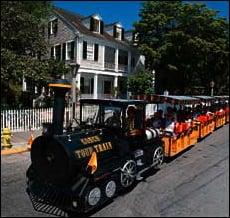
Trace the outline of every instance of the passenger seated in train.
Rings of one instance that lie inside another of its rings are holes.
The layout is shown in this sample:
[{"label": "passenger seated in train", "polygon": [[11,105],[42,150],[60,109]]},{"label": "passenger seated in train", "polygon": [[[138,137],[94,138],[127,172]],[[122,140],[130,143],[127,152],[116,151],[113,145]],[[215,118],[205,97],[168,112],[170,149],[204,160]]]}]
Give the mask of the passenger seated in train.
[{"label": "passenger seated in train", "polygon": [[151,127],[159,129],[165,128],[165,119],[163,117],[163,110],[158,110],[151,119]]},{"label": "passenger seated in train", "polygon": [[165,122],[165,127],[164,132],[165,130],[166,135],[175,135],[174,129],[175,130],[176,117],[174,112],[172,108],[170,106],[169,108],[168,106],[167,111]]}]

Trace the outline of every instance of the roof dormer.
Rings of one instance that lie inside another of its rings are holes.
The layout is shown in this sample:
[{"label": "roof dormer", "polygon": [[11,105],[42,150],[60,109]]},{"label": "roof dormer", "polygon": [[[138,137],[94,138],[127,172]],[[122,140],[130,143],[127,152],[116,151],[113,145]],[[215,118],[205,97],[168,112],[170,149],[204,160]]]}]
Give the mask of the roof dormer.
[{"label": "roof dormer", "polygon": [[90,18],[90,31],[97,33],[99,33],[103,34],[103,25],[104,25],[101,17],[100,16],[95,14],[96,15],[92,15]]},{"label": "roof dormer", "polygon": [[112,23],[105,26],[105,31],[110,35],[114,37],[115,39],[120,40],[124,40],[124,28],[123,28],[121,23],[119,22],[114,22],[116,23]]},{"label": "roof dormer", "polygon": [[116,39],[120,40],[124,40],[124,29],[119,21],[117,24],[116,22],[113,26],[113,37]]},{"label": "roof dormer", "polygon": [[95,33],[98,33],[103,34],[104,24],[100,15],[96,14],[92,14],[94,15],[91,15],[87,17],[82,18],[81,20],[82,24],[86,27],[91,31]]}]

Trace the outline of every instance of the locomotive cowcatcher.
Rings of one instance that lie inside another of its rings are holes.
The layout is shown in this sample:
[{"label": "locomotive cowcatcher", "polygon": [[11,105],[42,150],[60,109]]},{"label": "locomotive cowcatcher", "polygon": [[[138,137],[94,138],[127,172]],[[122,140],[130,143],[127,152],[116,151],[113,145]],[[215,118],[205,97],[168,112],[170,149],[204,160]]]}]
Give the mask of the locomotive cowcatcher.
[{"label": "locomotive cowcatcher", "polygon": [[58,80],[48,86],[53,87],[54,93],[53,122],[46,125],[42,135],[35,139],[31,147],[31,164],[26,174],[27,178],[27,192],[31,200],[35,210],[60,216],[68,215],[70,213],[87,213],[93,209],[103,205],[106,201],[113,198],[119,191],[132,187],[136,180],[141,180],[143,172],[151,168],[158,168],[163,162],[163,144],[161,138],[161,134],[160,130],[145,127],[145,109],[146,103],[141,100],[101,99],[80,99],[80,117],[79,121],[75,120],[78,124],[73,128],[68,128],[64,131],[63,126],[65,103],[65,94],[71,87],[66,80]]}]

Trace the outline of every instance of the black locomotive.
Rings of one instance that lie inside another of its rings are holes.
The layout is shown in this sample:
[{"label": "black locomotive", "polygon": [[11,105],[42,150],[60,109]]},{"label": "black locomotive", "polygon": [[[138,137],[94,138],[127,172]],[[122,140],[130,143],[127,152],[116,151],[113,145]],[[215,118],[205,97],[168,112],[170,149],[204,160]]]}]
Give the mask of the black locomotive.
[{"label": "black locomotive", "polygon": [[54,99],[53,118],[53,122],[46,126],[46,131],[40,136],[35,139],[31,147],[31,164],[27,172],[27,192],[36,210],[61,216],[71,213],[85,213],[104,204],[107,200],[111,199],[121,190],[131,187],[135,181],[142,179],[142,173],[151,167],[158,168],[163,162],[164,152],[161,137],[161,132],[156,129],[145,127],[145,101],[140,100],[102,99],[84,99],[80,100],[80,119],[77,126],[74,129],[70,128],[63,133],[63,125],[65,102],[65,94],[71,87],[66,80],[59,80],[49,85],[53,88],[55,94]]}]

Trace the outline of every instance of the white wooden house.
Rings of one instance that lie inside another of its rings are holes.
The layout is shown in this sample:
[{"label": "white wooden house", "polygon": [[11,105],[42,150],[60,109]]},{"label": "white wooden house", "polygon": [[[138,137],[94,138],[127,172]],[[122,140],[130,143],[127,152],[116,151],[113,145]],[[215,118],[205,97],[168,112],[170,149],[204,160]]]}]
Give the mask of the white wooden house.
[{"label": "white wooden house", "polygon": [[[110,97],[114,94],[113,91],[117,86],[119,97],[126,97],[127,92],[122,87],[128,75],[133,73],[140,67],[144,67],[144,56],[140,55],[136,48],[131,45],[132,38],[130,31],[125,32],[121,23],[117,22],[110,24],[104,24],[102,17],[98,14],[94,14],[86,17],[59,8],[55,8],[45,31],[45,36],[50,46],[46,58],[53,58],[58,60],[62,60],[74,67],[77,64],[81,65],[76,75],[77,87],[80,90],[81,98],[89,97],[98,98],[105,98]],[[71,74],[65,77],[69,79],[74,75],[70,73]]]}]

